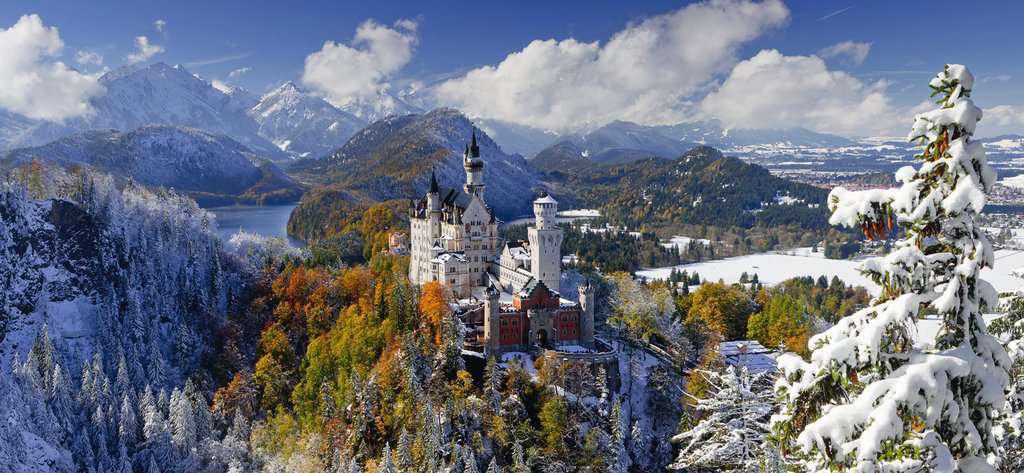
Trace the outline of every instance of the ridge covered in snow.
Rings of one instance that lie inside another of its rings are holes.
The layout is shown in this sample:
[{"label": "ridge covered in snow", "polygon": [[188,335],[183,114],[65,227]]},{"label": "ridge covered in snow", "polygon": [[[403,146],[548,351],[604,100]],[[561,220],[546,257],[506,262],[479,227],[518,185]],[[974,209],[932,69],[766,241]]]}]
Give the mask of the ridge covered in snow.
[{"label": "ridge covered in snow", "polygon": [[248,112],[259,126],[258,133],[272,142],[283,151],[301,157],[310,157],[317,158],[325,155],[344,144],[351,136],[366,125],[365,121],[350,113],[338,109],[325,100],[310,94],[291,82],[287,82],[281,86],[261,97]]}]

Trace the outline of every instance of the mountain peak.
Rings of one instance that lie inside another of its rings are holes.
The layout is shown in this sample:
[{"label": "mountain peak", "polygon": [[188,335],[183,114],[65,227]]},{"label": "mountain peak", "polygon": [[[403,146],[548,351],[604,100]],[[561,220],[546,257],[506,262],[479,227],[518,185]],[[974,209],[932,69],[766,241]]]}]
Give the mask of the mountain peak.
[{"label": "mountain peak", "polygon": [[285,82],[275,89],[268,95],[286,94],[305,94],[305,91],[295,83],[289,80]]}]

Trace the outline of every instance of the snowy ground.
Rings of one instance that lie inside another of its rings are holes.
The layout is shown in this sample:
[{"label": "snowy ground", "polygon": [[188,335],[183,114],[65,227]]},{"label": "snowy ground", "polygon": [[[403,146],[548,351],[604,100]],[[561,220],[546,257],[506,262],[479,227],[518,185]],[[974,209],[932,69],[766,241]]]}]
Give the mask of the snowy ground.
[{"label": "snowy ground", "polygon": [[[822,251],[815,252],[808,248],[798,248],[790,251],[762,253],[712,261],[675,266],[678,270],[685,270],[692,274],[696,271],[703,281],[715,281],[722,280],[728,283],[738,282],[742,273],[757,274],[761,283],[768,285],[773,285],[794,277],[805,276],[817,277],[823,275],[830,279],[835,276],[849,284],[860,285],[868,289],[872,294],[877,294],[879,288],[856,270],[861,260],[837,260],[824,258]],[[982,277],[991,283],[1000,292],[1016,291],[1024,288],[1024,281],[1012,274],[1013,270],[1024,267],[1024,251],[1016,250],[997,250],[995,268],[982,270]],[[673,267],[664,267],[639,270],[636,275],[650,280],[665,279],[669,276]]]},{"label": "snowy ground", "polygon": [[711,241],[707,239],[698,239],[685,236],[680,236],[676,235],[670,239],[661,243],[662,246],[666,248],[674,248],[681,253],[688,248],[689,244],[694,241],[706,247],[711,245]]},{"label": "snowy ground", "polygon": [[576,209],[572,210],[567,210],[558,212],[557,215],[559,217],[576,218],[595,218],[600,217],[600,211],[595,209]]},{"label": "snowy ground", "polygon": [[[917,333],[915,345],[922,348],[930,348],[941,325],[941,320],[936,316],[928,316],[917,321]],[[1000,316],[999,314],[984,314],[983,317],[987,325]]]}]

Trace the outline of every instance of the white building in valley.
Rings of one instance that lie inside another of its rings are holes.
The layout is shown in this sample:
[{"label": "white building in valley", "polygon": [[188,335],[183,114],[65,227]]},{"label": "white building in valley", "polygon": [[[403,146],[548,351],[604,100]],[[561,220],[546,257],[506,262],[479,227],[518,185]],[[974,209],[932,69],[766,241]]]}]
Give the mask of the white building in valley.
[{"label": "white building in valley", "polygon": [[593,346],[593,293],[589,286],[580,290],[580,302],[560,298],[562,230],[556,225],[557,201],[545,193],[533,202],[535,222],[528,230],[528,240],[504,242],[498,236],[498,220],[484,198],[484,165],[474,132],[471,143],[465,150],[463,162],[467,181],[461,190],[440,187],[433,172],[428,193],[410,204],[409,272],[410,280],[419,285],[434,281],[442,283],[459,299],[477,301],[483,312],[483,343],[489,353],[520,349],[535,344]]}]

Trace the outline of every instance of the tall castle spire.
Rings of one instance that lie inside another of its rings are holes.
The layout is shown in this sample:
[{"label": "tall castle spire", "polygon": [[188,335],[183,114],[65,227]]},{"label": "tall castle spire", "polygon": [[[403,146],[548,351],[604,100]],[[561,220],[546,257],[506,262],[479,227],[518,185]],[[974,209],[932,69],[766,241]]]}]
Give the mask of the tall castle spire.
[{"label": "tall castle spire", "polygon": [[465,147],[464,162],[464,168],[466,172],[466,183],[464,187],[465,192],[469,194],[475,194],[482,197],[484,189],[484,182],[483,169],[484,163],[480,156],[480,150],[477,141],[474,127],[472,132],[471,143]]}]

